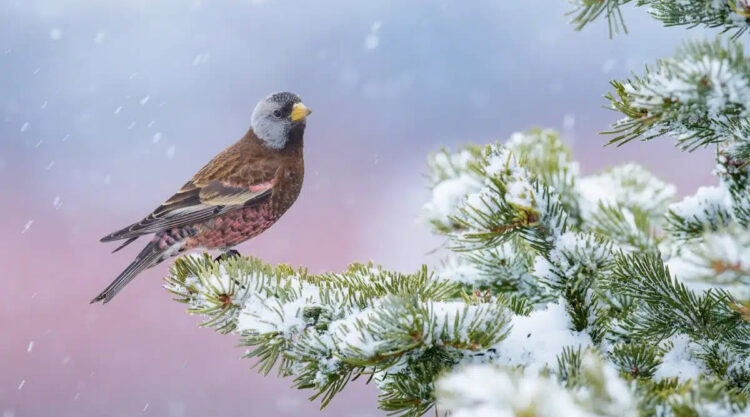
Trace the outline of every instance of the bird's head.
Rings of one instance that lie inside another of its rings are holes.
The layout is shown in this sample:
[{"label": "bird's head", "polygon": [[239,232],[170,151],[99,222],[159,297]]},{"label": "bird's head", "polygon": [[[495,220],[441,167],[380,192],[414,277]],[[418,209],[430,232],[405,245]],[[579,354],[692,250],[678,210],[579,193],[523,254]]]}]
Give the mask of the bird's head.
[{"label": "bird's head", "polygon": [[257,104],[252,114],[251,123],[254,134],[269,147],[276,149],[283,149],[291,138],[297,135],[301,135],[304,130],[306,117],[312,112],[301,101],[297,95],[287,92],[278,92],[270,95]]}]

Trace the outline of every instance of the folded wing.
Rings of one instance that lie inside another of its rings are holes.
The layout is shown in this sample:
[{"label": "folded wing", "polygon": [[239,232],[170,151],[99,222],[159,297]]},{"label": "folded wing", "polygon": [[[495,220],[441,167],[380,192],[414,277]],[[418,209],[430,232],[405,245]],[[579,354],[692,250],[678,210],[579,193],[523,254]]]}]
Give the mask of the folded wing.
[{"label": "folded wing", "polygon": [[111,241],[125,239],[132,239],[142,235],[168,230],[203,222],[240,208],[256,204],[266,200],[272,194],[273,181],[253,185],[249,188],[226,185],[219,181],[211,181],[203,186],[197,186],[190,182],[180,191],[142,220],[129,226],[104,237],[100,241]]}]

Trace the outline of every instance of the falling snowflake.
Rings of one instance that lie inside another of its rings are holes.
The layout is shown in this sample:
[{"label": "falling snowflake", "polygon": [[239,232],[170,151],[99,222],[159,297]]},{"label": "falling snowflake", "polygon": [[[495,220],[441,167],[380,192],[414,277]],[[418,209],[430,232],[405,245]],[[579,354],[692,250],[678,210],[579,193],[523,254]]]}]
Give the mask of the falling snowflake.
[{"label": "falling snowflake", "polygon": [[204,54],[199,54],[195,56],[193,60],[192,65],[195,66],[201,65],[207,63],[209,58],[209,54],[207,53],[202,53]]},{"label": "falling snowflake", "polygon": [[380,21],[376,21],[371,25],[370,32],[366,37],[364,43],[364,47],[369,50],[376,49],[379,45],[380,39],[378,35],[381,25],[382,25]]},{"label": "falling snowflake", "polygon": [[613,59],[607,59],[602,65],[602,73],[607,74],[611,72],[615,67],[617,62]]},{"label": "falling snowflake", "polygon": [[29,230],[29,229],[32,225],[34,221],[30,219],[25,224],[21,232],[21,234],[23,234],[27,231]]}]

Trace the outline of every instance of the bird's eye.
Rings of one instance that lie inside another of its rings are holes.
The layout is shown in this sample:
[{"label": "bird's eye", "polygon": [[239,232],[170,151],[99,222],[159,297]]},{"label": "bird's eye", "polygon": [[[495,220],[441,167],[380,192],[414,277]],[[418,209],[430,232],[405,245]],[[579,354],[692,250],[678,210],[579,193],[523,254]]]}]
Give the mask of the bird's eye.
[{"label": "bird's eye", "polygon": [[281,117],[281,111],[279,110],[275,110],[273,113],[274,117],[279,118]]}]

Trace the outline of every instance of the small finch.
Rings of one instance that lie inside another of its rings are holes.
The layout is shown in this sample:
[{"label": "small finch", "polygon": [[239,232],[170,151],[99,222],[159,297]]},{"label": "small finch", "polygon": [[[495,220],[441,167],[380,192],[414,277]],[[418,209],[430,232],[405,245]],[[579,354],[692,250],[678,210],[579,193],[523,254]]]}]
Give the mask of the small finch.
[{"label": "small finch", "polygon": [[282,92],[273,94],[258,103],[253,112],[249,131],[237,142],[227,148],[196,173],[178,192],[142,220],[102,238],[102,242],[126,240],[115,252],[144,235],[154,235],[151,240],[124,271],[104,290],[91,301],[107,303],[140,272],[182,252],[194,249],[217,249],[236,255],[232,247],[260,234],[273,225],[294,203],[301,190],[304,172],[303,155],[303,137],[307,117],[311,112],[294,93]]}]

